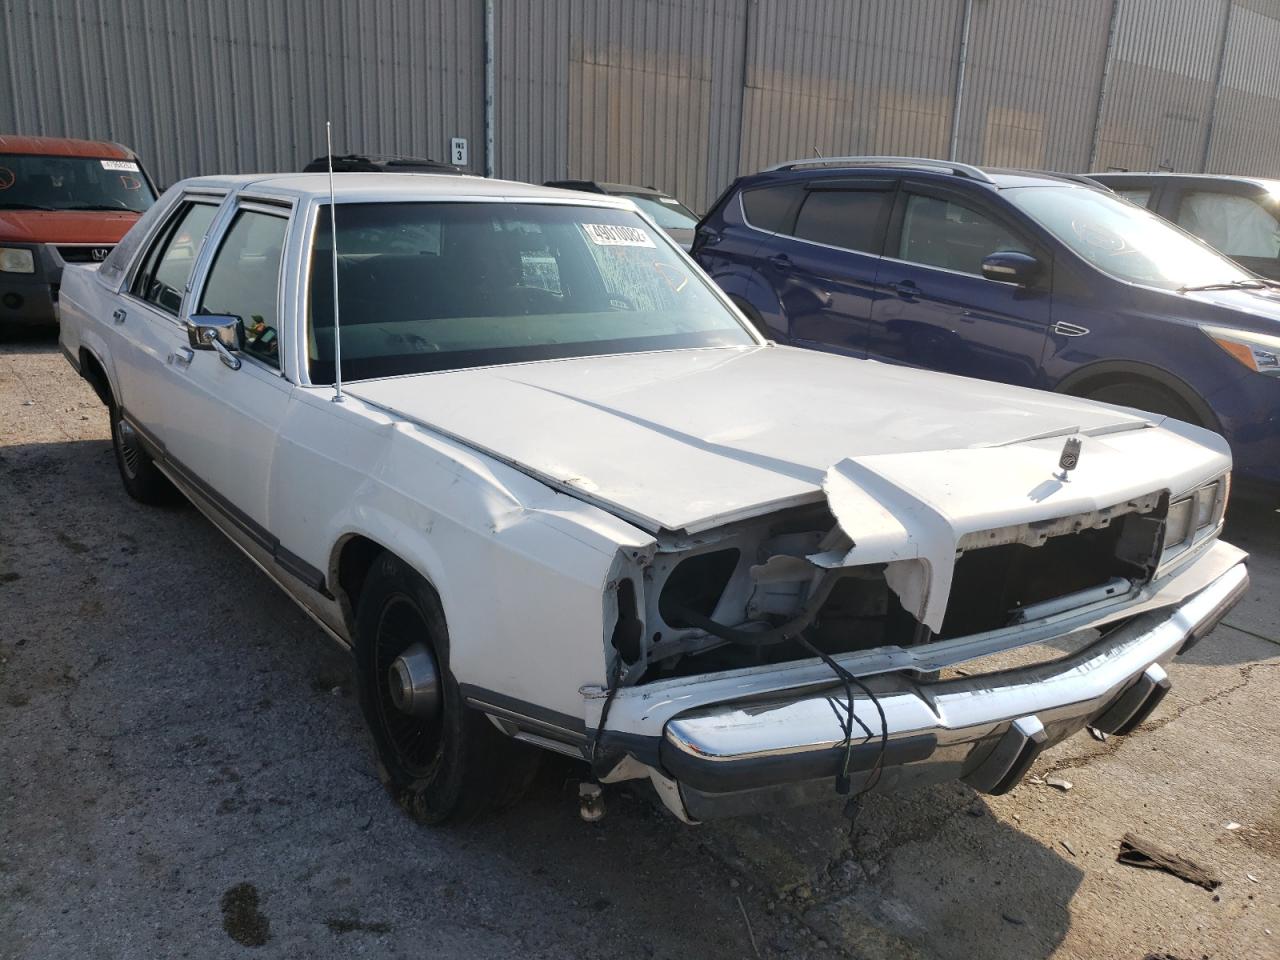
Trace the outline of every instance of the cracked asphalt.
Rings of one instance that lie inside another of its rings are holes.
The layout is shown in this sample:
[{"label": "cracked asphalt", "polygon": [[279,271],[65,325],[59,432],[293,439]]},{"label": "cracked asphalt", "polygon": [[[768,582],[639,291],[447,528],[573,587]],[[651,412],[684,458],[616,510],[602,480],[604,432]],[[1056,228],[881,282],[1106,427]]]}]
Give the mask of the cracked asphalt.
[{"label": "cracked asphalt", "polygon": [[[404,817],[379,785],[342,653],[192,508],[147,509],[126,498],[114,469],[104,409],[63,360],[52,337],[0,343],[0,958],[281,957],[720,957],[987,958],[1275,958],[1280,942],[1280,514],[1236,503],[1226,537],[1252,552],[1253,587],[1224,625],[1172,668],[1173,691],[1138,734],[1101,743],[1077,736],[1039,759],[1032,776],[1066,778],[1070,791],[1030,779],[1004,797],[985,797],[957,784],[867,803],[852,833],[838,803],[691,828],[673,821],[639,788],[608,788],[606,820],[587,826],[576,816],[576,768],[552,762],[525,803],[495,819],[463,829],[427,830]],[[1207,866],[1223,880],[1216,892],[1115,862],[1120,836],[1132,830]]]}]

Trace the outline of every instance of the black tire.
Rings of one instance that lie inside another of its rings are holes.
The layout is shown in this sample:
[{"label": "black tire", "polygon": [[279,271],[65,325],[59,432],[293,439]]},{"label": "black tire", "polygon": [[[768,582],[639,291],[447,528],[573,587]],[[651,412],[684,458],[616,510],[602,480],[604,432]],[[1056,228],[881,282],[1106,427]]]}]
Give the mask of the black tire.
[{"label": "black tire", "polygon": [[1161,385],[1147,381],[1134,380],[1130,381],[1116,381],[1088,389],[1082,394],[1086,399],[1139,409],[1149,413],[1170,417],[1200,426],[1204,425],[1189,405],[1172,391]]},{"label": "black tire", "polygon": [[[430,825],[468,821],[518,801],[532,782],[541,756],[538,751],[501,733],[486,716],[466,705],[449,667],[449,636],[439,597],[429,583],[395,556],[385,551],[375,560],[359,596],[356,614],[355,662],[360,703],[381,763],[385,782],[392,795],[413,818]],[[434,656],[440,679],[440,708],[428,719],[400,713],[392,700],[387,677],[394,659],[415,643],[423,643]]]},{"label": "black tire", "polygon": [[176,497],[176,492],[169,480],[161,473],[143,447],[136,433],[123,418],[119,409],[113,400],[108,405],[110,420],[112,443],[116,461],[124,488],[132,498],[145,505],[161,505],[173,502]]}]

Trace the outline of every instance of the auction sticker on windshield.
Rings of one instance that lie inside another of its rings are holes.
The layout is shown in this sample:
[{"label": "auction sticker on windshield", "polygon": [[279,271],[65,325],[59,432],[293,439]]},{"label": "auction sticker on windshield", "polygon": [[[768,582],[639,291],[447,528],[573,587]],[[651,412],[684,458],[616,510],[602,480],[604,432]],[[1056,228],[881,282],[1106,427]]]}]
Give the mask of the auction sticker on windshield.
[{"label": "auction sticker on windshield", "polygon": [[108,160],[101,160],[101,164],[104,169],[108,170],[128,172],[139,172],[139,167],[136,163],[128,161]]},{"label": "auction sticker on windshield", "polygon": [[595,224],[587,223],[581,225],[588,237],[597,245],[610,246],[629,246],[655,248],[655,244],[644,230],[636,227],[612,224]]}]

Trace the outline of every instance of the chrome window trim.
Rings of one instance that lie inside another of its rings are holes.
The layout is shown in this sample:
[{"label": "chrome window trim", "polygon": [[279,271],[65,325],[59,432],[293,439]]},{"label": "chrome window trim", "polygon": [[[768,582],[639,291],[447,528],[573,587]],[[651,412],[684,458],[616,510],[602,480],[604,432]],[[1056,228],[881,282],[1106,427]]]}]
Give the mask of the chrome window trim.
[{"label": "chrome window trim", "polygon": [[[225,203],[227,191],[217,194],[211,191],[185,191],[173,202],[173,208],[165,218],[161,218],[139,248],[139,253],[127,272],[120,291],[121,296],[144,306],[177,324],[185,309],[190,278],[177,314],[172,315],[154,303],[133,293],[133,287],[140,269],[151,253],[160,234],[173,223],[174,212],[185,203],[210,205],[217,210]],[[193,258],[192,274],[196,271],[204,245],[218,220],[216,212],[209,229],[201,238],[200,245]]]},{"label": "chrome window trim", "polygon": [[[285,242],[281,249],[281,258],[277,279],[280,301],[277,306],[277,337],[284,333],[285,310],[283,300],[285,269],[288,258],[288,245],[292,221],[297,205],[291,200],[264,200],[257,197],[240,195],[235,202],[215,220],[210,233],[217,233],[218,245],[211,249],[205,262],[203,241],[192,275],[193,279],[199,273],[199,287],[193,289],[190,278],[183,300],[183,311],[178,321],[183,330],[192,315],[188,308],[189,301],[198,302],[203,293],[217,256],[236,217],[242,212],[251,212],[286,220]],[[235,355],[242,360],[250,360],[261,369],[287,380],[285,369],[285,352],[283,342],[277,350],[278,365],[272,365],[244,350]]]}]

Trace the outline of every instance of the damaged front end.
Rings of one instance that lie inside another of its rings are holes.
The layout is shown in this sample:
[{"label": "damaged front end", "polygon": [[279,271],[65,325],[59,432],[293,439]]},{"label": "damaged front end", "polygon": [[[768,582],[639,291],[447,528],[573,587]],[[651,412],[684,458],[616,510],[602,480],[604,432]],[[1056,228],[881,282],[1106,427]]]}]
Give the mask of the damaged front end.
[{"label": "damaged front end", "polygon": [[1246,588],[1243,553],[1215,540],[1227,499],[1226,476],[1177,498],[1155,490],[1062,513],[1033,499],[1020,509],[956,511],[942,495],[915,492],[861,463],[846,460],[827,471],[824,500],[694,535],[662,535],[650,551],[622,562],[607,597],[609,686],[584,689],[595,770],[604,780],[649,776],[676,815],[690,820],[750,812],[865,787],[894,788],[958,777],[988,792],[1002,792],[1017,782],[1040,751],[1089,723],[1118,734],[1136,727],[1169,687],[1162,665],[1212,628]]}]

